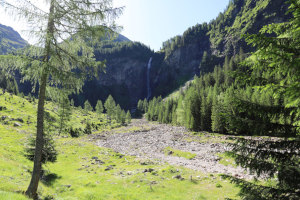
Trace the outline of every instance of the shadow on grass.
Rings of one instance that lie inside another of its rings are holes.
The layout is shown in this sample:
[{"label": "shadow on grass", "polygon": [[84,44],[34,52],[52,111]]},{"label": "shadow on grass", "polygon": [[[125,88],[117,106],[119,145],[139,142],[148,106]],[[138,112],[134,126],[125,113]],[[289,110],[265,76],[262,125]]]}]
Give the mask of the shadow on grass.
[{"label": "shadow on grass", "polygon": [[61,179],[61,176],[56,175],[58,174],[52,173],[45,173],[41,178],[41,182],[47,186],[49,186],[53,185],[53,184],[57,179]]}]

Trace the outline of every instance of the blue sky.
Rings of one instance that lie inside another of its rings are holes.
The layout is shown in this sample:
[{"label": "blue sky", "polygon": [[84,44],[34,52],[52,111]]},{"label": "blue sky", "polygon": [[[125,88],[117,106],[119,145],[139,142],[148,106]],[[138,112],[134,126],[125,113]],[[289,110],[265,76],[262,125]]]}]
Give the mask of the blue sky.
[{"label": "blue sky", "polygon": [[[229,0],[114,0],[114,6],[118,7],[125,6],[123,13],[117,20],[117,23],[123,27],[122,34],[133,41],[138,41],[143,43],[156,51],[159,50],[163,42],[177,35],[181,35],[186,29],[199,23],[208,22],[216,17],[221,11],[222,13],[228,4]],[[0,23],[12,27],[21,34],[23,38],[30,42],[30,36],[21,30],[26,30],[26,25],[16,21],[2,12],[0,12]],[[41,4],[42,1],[32,0]]]},{"label": "blue sky", "polygon": [[122,16],[116,21],[123,26],[123,31],[120,33],[134,41],[140,41],[155,50],[159,50],[162,45],[162,42],[174,36],[182,34],[188,28],[197,24],[198,23],[208,22],[216,17],[221,12],[223,12],[228,4],[229,0],[115,0],[115,6],[126,5]]}]

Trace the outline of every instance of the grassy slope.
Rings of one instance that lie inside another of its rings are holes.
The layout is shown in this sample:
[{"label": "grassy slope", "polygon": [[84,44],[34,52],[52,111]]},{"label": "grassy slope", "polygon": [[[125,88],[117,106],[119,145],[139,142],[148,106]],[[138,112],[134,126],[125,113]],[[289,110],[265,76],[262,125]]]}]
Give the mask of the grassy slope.
[{"label": "grassy slope", "polygon": [[[79,138],[70,138],[55,136],[56,147],[59,153],[57,162],[45,165],[44,168],[47,172],[48,181],[42,181],[39,187],[39,192],[43,198],[50,197],[57,199],[158,199],[216,199],[235,198],[239,190],[231,184],[217,176],[209,176],[190,170],[179,167],[173,167],[166,164],[161,165],[154,162],[151,162],[146,165],[142,165],[140,160],[134,157],[123,156],[109,149],[101,148],[96,146],[90,141],[88,136],[83,136]],[[0,96],[0,106],[5,106],[8,110],[0,111],[0,116],[9,116],[10,119],[15,118],[22,118],[24,122],[21,127],[14,127],[14,121],[6,120],[8,124],[0,120],[0,199],[27,199],[21,193],[25,191],[30,181],[32,167],[33,163],[25,158],[23,154],[24,146],[26,139],[29,135],[34,133],[35,122],[36,104],[32,104],[22,98],[6,94]],[[73,112],[71,124],[78,127],[83,126],[81,122],[84,118],[88,118],[92,121],[98,121],[98,117],[92,113],[85,117],[80,109]],[[55,106],[49,102],[47,106],[49,114],[56,118]],[[103,128],[109,129],[113,126],[119,126],[116,124],[108,125],[102,115],[102,120]],[[181,181],[172,177],[179,174],[186,179]],[[93,156],[106,163],[102,164],[96,163],[92,158]],[[154,172],[150,172],[143,173],[144,169],[154,168]],[[113,169],[105,171],[109,166],[113,166]],[[32,123],[28,125],[27,123],[28,117]],[[191,175],[194,178],[190,180]]]}]

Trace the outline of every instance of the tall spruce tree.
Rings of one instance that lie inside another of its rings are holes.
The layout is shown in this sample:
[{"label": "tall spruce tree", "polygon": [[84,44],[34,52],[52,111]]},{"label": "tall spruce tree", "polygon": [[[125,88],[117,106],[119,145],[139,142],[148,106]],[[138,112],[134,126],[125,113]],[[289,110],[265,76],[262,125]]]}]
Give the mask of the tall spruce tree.
[{"label": "tall spruce tree", "polygon": [[[280,135],[284,138],[271,138],[267,139],[243,138],[237,139],[236,143],[232,145],[232,149],[236,162],[243,167],[248,168],[259,176],[263,175],[272,178],[276,177],[273,185],[261,185],[243,180],[234,177],[230,177],[231,180],[239,185],[242,189],[240,193],[244,199],[267,200],[272,199],[293,200],[300,199],[300,156],[299,151],[300,147],[299,132],[300,114],[299,110],[300,106],[300,59],[300,4],[298,0],[290,0],[290,10],[295,15],[289,23],[272,24],[262,28],[259,34],[252,35],[248,35],[246,40],[258,49],[246,62],[247,76],[243,72],[237,77],[244,80],[247,78],[248,83],[264,92],[271,91],[275,100],[264,104],[260,102],[257,97],[253,96],[251,102],[242,100],[241,98],[235,98],[234,102],[238,104],[239,111],[243,113],[242,117],[247,116],[248,119],[256,120],[259,118],[261,122],[251,126],[257,128],[251,130],[253,134],[262,132],[269,134],[268,129],[274,135]],[[280,103],[283,95],[285,99],[285,104]],[[271,102],[277,102],[278,106],[273,106]]]},{"label": "tall spruce tree", "polygon": [[40,176],[42,152],[44,141],[44,107],[46,96],[46,91],[51,90],[51,87],[56,87],[68,89],[78,92],[83,86],[86,75],[94,76],[100,67],[104,66],[103,62],[96,61],[93,51],[92,45],[87,45],[96,38],[98,39],[105,34],[116,29],[116,27],[113,21],[120,11],[120,9],[115,9],[111,7],[112,0],[89,0],[85,1],[69,0],[64,1],[54,0],[45,0],[44,2],[49,7],[48,11],[44,11],[30,1],[26,0],[0,0],[0,5],[13,16],[24,21],[31,25],[31,34],[36,37],[37,45],[29,47],[19,54],[6,56],[0,56],[0,64],[10,72],[18,69],[24,76],[24,80],[31,80],[34,84],[39,83],[39,88],[37,118],[37,129],[34,165],[31,182],[26,192],[27,195],[33,198],[37,198],[37,190]]},{"label": "tall spruce tree", "polygon": [[102,114],[104,110],[103,105],[101,100],[98,100],[96,105],[95,109],[98,115],[101,115]]},{"label": "tall spruce tree", "polygon": [[110,95],[109,95],[104,104],[105,110],[106,110],[106,114],[110,117],[114,117],[115,115],[116,108],[116,104],[112,96]]}]

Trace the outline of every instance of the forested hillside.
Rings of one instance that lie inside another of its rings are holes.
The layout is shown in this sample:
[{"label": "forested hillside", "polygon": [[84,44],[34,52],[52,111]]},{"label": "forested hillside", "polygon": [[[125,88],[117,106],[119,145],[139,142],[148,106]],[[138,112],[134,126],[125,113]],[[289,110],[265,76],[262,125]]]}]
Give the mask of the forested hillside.
[{"label": "forested hillside", "polygon": [[[223,65],[226,56],[229,58],[233,57],[241,52],[247,53],[253,50],[245,41],[241,36],[246,33],[256,33],[262,26],[270,23],[287,21],[291,16],[290,14],[285,15],[288,7],[284,0],[259,0],[255,1],[247,0],[235,0],[230,2],[226,9],[215,19],[208,23],[198,24],[185,31],[182,35],[174,37],[163,43],[162,48],[159,52],[153,52],[149,47],[137,42],[132,42],[127,38],[121,35],[113,41],[104,40],[99,44],[95,46],[95,54],[98,60],[106,60],[106,73],[100,73],[99,80],[95,79],[86,82],[83,92],[78,96],[74,97],[75,105],[83,105],[84,101],[89,100],[94,107],[98,99],[105,100],[110,93],[123,108],[131,108],[136,106],[138,100],[147,97],[146,79],[147,73],[147,63],[152,56],[152,65],[150,73],[150,84],[153,96],[166,95],[170,93],[201,72],[213,72],[215,65]],[[17,33],[5,35],[2,40],[1,48],[5,48],[5,52],[21,47],[26,43],[21,39]],[[28,93],[30,90],[30,85],[19,85],[20,92]],[[6,48],[7,44],[10,48]]]},{"label": "forested hillside", "polygon": [[194,75],[199,75],[200,72],[213,72],[215,65],[223,65],[226,55],[230,58],[238,54],[241,50],[246,53],[250,52],[253,48],[247,44],[241,36],[247,33],[256,33],[265,25],[275,22],[282,22],[287,21],[291,17],[290,13],[286,15],[288,5],[285,0],[235,0],[230,2],[225,11],[221,13],[213,20],[208,23],[198,24],[185,31],[182,35],[172,38],[164,43],[160,53],[164,58],[160,65],[154,66],[155,70],[152,71],[152,82],[155,96],[166,95],[187,81],[193,78]]},{"label": "forested hillside", "polygon": [[[299,1],[291,1],[290,10],[293,14],[293,18],[289,22],[275,23],[265,26],[255,34],[247,34],[245,38],[247,43],[257,50],[253,53],[245,54],[242,50],[232,57],[226,56],[223,66],[215,66],[214,71],[196,77],[185,90],[180,90],[164,100],[160,97],[156,98],[149,102],[141,100],[138,105],[139,112],[146,112],[146,118],[151,121],[156,121],[184,126],[195,131],[205,131],[247,136],[256,136],[237,139],[235,144],[230,145],[232,148],[231,155],[240,166],[248,168],[259,176],[271,178],[275,184],[271,187],[266,187],[241,180],[236,177],[224,176],[242,187],[241,195],[247,199],[296,199],[300,198],[299,187],[300,178],[299,163],[300,108],[299,103],[300,99],[299,86],[300,75],[299,66],[300,62],[299,19]],[[271,136],[259,140],[257,136]]]}]

